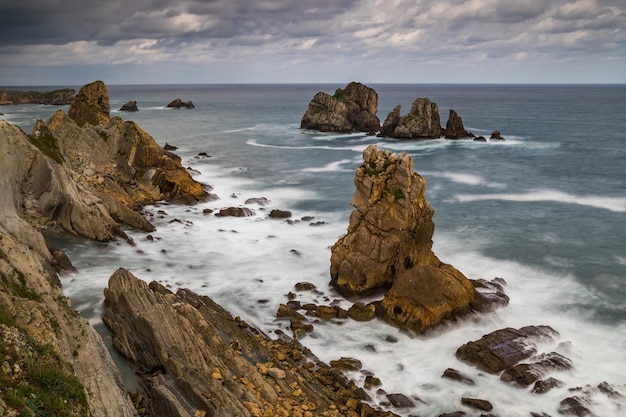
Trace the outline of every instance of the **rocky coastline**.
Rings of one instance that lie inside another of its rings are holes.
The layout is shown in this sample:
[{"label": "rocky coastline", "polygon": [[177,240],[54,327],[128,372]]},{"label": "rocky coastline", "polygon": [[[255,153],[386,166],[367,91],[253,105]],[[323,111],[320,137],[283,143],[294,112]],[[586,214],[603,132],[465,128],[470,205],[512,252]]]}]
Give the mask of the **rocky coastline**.
[{"label": "rocky coastline", "polygon": [[[286,322],[291,334],[277,330],[272,338],[222,308],[210,298],[182,288],[174,292],[155,281],[148,283],[120,268],[110,278],[104,293],[106,309],[103,319],[112,332],[114,345],[142,379],[141,393],[127,393],[110,354],[96,330],[71,307],[62,290],[58,276],[73,267],[65,255],[47,244],[44,233],[55,230],[99,241],[122,239],[134,244],[124,231],[127,226],[148,232],[155,230],[141,209],[162,199],[179,204],[193,204],[213,198],[210,186],[195,181],[178,156],[161,146],[136,124],[111,116],[106,85],[98,80],[81,88],[67,114],[59,110],[46,121],[38,121],[30,135],[0,119],[0,179],[4,193],[0,208],[0,415],[35,415],[43,407],[54,415],[199,417],[214,416],[375,417],[403,415],[418,402],[429,401],[401,393],[385,393],[377,376],[368,374],[363,388],[346,376],[346,372],[362,370],[358,359],[344,358],[325,364],[299,342],[320,320],[333,319],[367,322],[377,317],[412,334],[427,334],[442,324],[507,307],[506,282],[501,278],[470,280],[462,272],[440,260],[432,250],[434,209],[425,198],[426,181],[415,171],[412,157],[368,146],[363,153],[363,164],[356,170],[352,212],[346,233],[332,247],[329,276],[332,288],[353,303],[346,311],[335,305],[302,305],[291,297],[277,309],[277,317]],[[490,378],[540,396],[564,385],[557,376],[577,367],[564,345],[548,353],[543,350],[558,340],[558,330],[539,324],[518,329],[503,328],[460,346],[441,375],[452,384],[472,385],[477,378]],[[372,131],[381,127],[376,115],[377,93],[363,84],[353,83],[331,95],[317,94],[302,128],[327,128],[337,132]],[[451,110],[446,129],[439,126],[437,105],[419,97],[406,117],[397,106],[382,126],[398,137],[415,139],[436,136],[466,137],[460,116]],[[596,401],[624,405],[623,395],[613,386],[604,383],[573,388],[556,406],[560,415],[593,416]],[[486,398],[461,397],[444,416],[493,416],[494,405]],[[229,206],[216,216],[255,216],[253,209]],[[268,217],[276,221],[296,222],[314,219],[293,220],[289,211],[273,210]],[[475,371],[463,373],[451,366],[457,360],[471,365]],[[310,283],[297,283],[294,291],[317,291]],[[373,391],[387,399],[377,405],[369,394]],[[41,368],[48,370],[49,379],[33,378]],[[381,293],[380,301],[364,302],[361,298]],[[263,206],[268,200],[261,197],[248,202]],[[539,409],[532,417],[548,416]]]},{"label": "rocky coastline", "polygon": [[0,105],[34,104],[55,105],[69,105],[74,101],[76,94],[76,90],[67,88],[69,89],[64,89],[49,91],[27,91],[8,89],[0,89]]}]

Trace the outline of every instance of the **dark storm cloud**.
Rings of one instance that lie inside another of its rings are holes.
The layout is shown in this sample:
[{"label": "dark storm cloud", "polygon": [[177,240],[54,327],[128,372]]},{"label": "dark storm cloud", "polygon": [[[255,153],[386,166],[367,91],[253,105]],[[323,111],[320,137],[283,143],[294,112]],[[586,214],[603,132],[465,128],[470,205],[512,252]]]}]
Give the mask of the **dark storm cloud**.
[{"label": "dark storm cloud", "polygon": [[406,65],[451,65],[462,61],[464,65],[476,66],[517,61],[531,65],[549,61],[578,60],[584,63],[584,55],[616,67],[626,59],[626,5],[623,0],[356,0],[152,0],[111,1],[95,0],[22,0],[0,2],[0,59],[15,65],[107,64],[114,65],[147,64],[175,62],[181,65],[243,65],[251,68],[280,66],[284,68],[312,63],[323,63],[361,68],[372,63]]}]

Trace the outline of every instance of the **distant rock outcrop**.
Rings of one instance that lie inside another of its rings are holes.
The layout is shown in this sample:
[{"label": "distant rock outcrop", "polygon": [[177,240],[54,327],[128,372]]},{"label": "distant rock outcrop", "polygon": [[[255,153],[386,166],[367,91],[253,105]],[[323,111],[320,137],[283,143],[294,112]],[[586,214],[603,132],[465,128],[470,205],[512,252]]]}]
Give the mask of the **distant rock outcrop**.
[{"label": "distant rock outcrop", "polygon": [[58,105],[67,105],[72,103],[76,96],[76,90],[68,88],[50,91],[26,91],[6,89],[0,90],[0,105],[33,104]]},{"label": "distant rock outcrop", "polygon": [[445,134],[445,139],[460,139],[464,138],[473,137],[473,135],[465,129],[463,124],[462,119],[454,109],[450,109],[450,114],[446,125]]},{"label": "distant rock outcrop", "polygon": [[127,101],[119,110],[119,111],[123,111],[134,112],[139,110],[137,104],[137,102],[133,100],[129,100],[131,101]]},{"label": "distant rock outcrop", "polygon": [[166,107],[171,108],[178,108],[176,109],[184,108],[191,109],[195,108],[195,106],[192,101],[183,102],[180,98],[176,98],[167,105]]},{"label": "distant rock outcrop", "polygon": [[351,214],[347,234],[333,244],[331,258],[331,283],[345,296],[363,295],[382,290],[387,290],[379,306],[383,316],[393,322],[418,332],[426,331],[446,319],[468,312],[483,301],[483,297],[475,288],[472,282],[453,266],[442,263],[432,251],[433,221],[434,210],[425,199],[425,180],[413,170],[413,159],[405,153],[398,156],[370,145],[363,153],[364,163],[357,169],[355,180],[356,190],[351,202],[356,209]]},{"label": "distant rock outcrop", "polygon": [[147,283],[135,277],[128,271],[121,269],[113,274],[105,291],[106,309],[104,320],[113,332],[114,345],[136,368],[143,377],[153,415],[170,416],[297,416],[315,415],[339,417],[348,416],[393,417],[394,413],[374,409],[365,402],[370,398],[363,389],[359,388],[340,371],[318,360],[298,342],[283,335],[275,340],[270,339],[238,317],[234,318],[210,298],[182,289],[175,294],[156,282]]},{"label": "distant rock outcrop", "polygon": [[321,92],[317,93],[311,101],[301,121],[301,128],[332,132],[377,132],[380,128],[380,121],[376,115],[378,103],[378,94],[372,88],[356,82],[351,82],[343,89],[337,89],[334,95]]},{"label": "distant rock outcrop", "polygon": [[407,115],[401,117],[401,105],[396,106],[388,115],[382,126],[381,135],[401,139],[418,139],[439,138],[442,132],[441,128],[439,110],[437,104],[426,98],[417,98],[413,103],[411,109]]}]

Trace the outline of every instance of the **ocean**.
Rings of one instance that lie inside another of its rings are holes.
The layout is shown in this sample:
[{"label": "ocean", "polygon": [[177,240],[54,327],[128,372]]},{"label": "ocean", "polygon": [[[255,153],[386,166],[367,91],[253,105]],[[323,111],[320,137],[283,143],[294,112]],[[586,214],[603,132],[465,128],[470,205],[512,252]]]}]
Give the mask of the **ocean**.
[{"label": "ocean", "polygon": [[[55,244],[65,249],[79,272],[62,278],[64,290],[78,310],[107,337],[101,318],[104,309],[102,293],[110,275],[121,266],[147,281],[156,280],[173,289],[185,287],[212,298],[271,337],[278,328],[288,332],[288,323],[275,318],[278,307],[291,291],[304,303],[351,305],[329,287],[330,247],[347,230],[355,169],[362,163],[362,150],[369,145],[413,156],[416,171],[427,180],[426,198],[435,209],[434,252],[442,261],[453,265],[471,279],[503,277],[511,304],[494,312],[446,324],[424,335],[411,335],[381,321],[363,323],[337,319],[313,324],[315,330],[301,341],[325,362],[347,356],[361,360],[365,369],[380,378],[385,393],[402,393],[416,399],[416,407],[395,413],[430,416],[462,409],[461,397],[483,398],[494,403],[494,415],[527,417],[531,411],[556,415],[560,400],[573,395],[569,388],[609,383],[626,395],[626,112],[626,85],[371,85],[378,93],[380,122],[399,103],[405,115],[416,97],[427,97],[438,104],[444,127],[450,109],[457,111],[469,131],[486,137],[498,129],[506,141],[481,143],[468,140],[402,141],[356,134],[328,134],[299,129],[300,120],[315,92],[333,93],[340,85],[175,85],[109,86],[112,115],[135,121],[162,145],[171,144],[198,181],[210,184],[220,200],[189,206],[161,203],[145,211],[157,228],[150,241],[143,232],[128,230],[136,246],[121,241],[98,243],[76,238],[52,237]],[[498,328],[548,324],[561,334],[556,340],[539,345],[540,352],[558,351],[573,360],[574,370],[552,374],[566,385],[541,396],[506,384],[455,359],[456,348]],[[3,117],[30,132],[36,118],[49,118],[56,106],[2,106]],[[593,410],[600,416],[623,416],[624,410],[602,396],[594,396]],[[221,217],[203,212],[232,206],[252,208],[257,215],[245,218]],[[454,368],[476,379],[472,387],[440,378],[446,368]],[[270,209],[291,210],[294,222],[267,219]],[[195,109],[167,109],[163,107],[175,98],[194,101]],[[139,111],[131,114],[117,111],[127,100],[137,100]],[[295,292],[294,284],[307,281],[317,286],[317,292]],[[245,199],[265,197],[268,205],[245,204]],[[353,372],[349,376],[362,386],[366,372]],[[384,394],[371,391],[374,404],[386,401]]]}]

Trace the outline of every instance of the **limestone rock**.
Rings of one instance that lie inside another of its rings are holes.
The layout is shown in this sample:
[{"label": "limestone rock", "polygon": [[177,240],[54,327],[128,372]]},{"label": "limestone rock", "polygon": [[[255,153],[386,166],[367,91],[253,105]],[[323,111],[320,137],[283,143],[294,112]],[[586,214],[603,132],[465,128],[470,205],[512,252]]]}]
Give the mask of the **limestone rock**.
[{"label": "limestone rock", "polygon": [[413,103],[411,109],[407,115],[400,116],[401,106],[397,106],[390,112],[385,121],[382,128],[381,133],[384,136],[402,139],[416,139],[439,138],[442,132],[441,128],[439,110],[437,104],[426,98],[417,98]]},{"label": "limestone rock", "polygon": [[[194,415],[199,410],[215,416],[228,415],[250,416],[270,409],[269,415],[295,415],[311,409],[322,415],[333,408],[335,416],[355,415],[338,411],[340,407],[349,402],[359,409],[366,406],[362,402],[370,397],[340,372],[318,360],[296,341],[283,335],[274,341],[238,318],[234,318],[208,297],[200,296],[188,290],[180,290],[175,294],[155,282],[149,284],[136,278],[128,271],[121,269],[113,274],[105,291],[106,309],[104,320],[113,333],[115,347],[137,368],[151,392],[150,401],[158,400],[160,410],[178,410],[176,415]],[[370,416],[393,416],[380,411],[373,411]],[[160,373],[158,379],[148,376],[156,370]],[[215,378],[217,372],[222,378]]]},{"label": "limestone rock", "polygon": [[368,294],[381,289],[388,290],[380,305],[383,316],[393,322],[422,333],[443,320],[468,311],[477,294],[473,285],[464,275],[453,267],[442,263],[432,251],[433,221],[434,210],[425,199],[425,180],[413,170],[413,159],[405,153],[399,156],[377,148],[372,145],[365,149],[363,154],[364,162],[357,170],[355,178],[356,190],[351,202],[355,209],[351,215],[347,234],[333,244],[331,258],[331,283],[345,296]]},{"label": "limestone rock", "polygon": [[380,127],[380,121],[377,116],[378,96],[375,90],[360,83],[351,82],[343,89],[337,89],[333,96],[322,92],[317,93],[311,101],[301,121],[301,128],[323,131],[342,132],[377,131]]},{"label": "limestone rock", "polygon": [[82,126],[86,123],[95,126],[108,124],[110,117],[110,106],[108,92],[105,84],[101,81],[96,81],[82,87],[71,106],[68,113],[69,117],[75,121],[78,126]]},{"label": "limestone rock", "polygon": [[471,132],[466,131],[463,124],[462,119],[457,113],[456,111],[451,109],[447,123],[446,122],[445,137],[447,139],[460,139],[469,137],[473,136],[469,133]]}]

